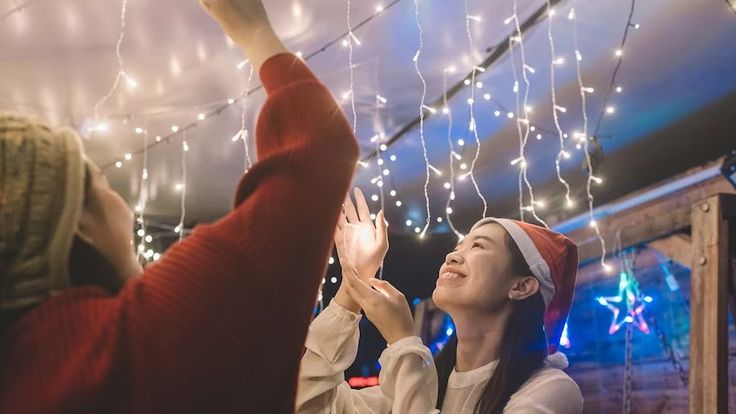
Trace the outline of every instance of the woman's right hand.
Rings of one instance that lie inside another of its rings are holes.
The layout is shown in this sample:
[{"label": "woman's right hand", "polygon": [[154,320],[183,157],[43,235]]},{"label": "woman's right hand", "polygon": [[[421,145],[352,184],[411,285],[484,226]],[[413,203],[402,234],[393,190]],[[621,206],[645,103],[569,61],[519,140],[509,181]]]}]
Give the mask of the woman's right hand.
[{"label": "woman's right hand", "polygon": [[254,68],[258,72],[262,64],[270,57],[280,53],[288,53],[287,49],[275,34],[261,0],[198,0],[201,6],[222,28],[225,32],[246,54]]},{"label": "woman's right hand", "polygon": [[270,28],[270,24],[264,7],[261,0],[199,0],[200,5],[214,20],[218,22],[226,33],[236,42],[240,40],[248,40],[256,32],[265,28]]},{"label": "woman's right hand", "polygon": [[388,249],[388,238],[386,222],[382,211],[376,214],[375,225],[370,217],[370,212],[363,194],[359,188],[354,188],[355,206],[348,195],[343,206],[335,233],[335,243],[338,256],[343,272],[343,283],[335,297],[340,305],[354,312],[360,309],[355,300],[347,295],[344,281],[346,272],[351,272],[365,282],[374,276],[381,266]]}]

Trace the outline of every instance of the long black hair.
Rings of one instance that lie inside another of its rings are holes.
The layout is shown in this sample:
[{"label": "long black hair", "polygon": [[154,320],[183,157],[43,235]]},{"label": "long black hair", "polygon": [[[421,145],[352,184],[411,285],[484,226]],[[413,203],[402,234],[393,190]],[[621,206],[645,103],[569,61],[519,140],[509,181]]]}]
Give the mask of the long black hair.
[{"label": "long black hair", "polygon": [[[535,371],[542,367],[544,359],[547,355],[547,341],[543,325],[545,307],[541,293],[537,293],[525,299],[512,302],[512,309],[506,324],[500,351],[500,360],[493,374],[484,387],[475,410],[479,414],[492,414],[501,413],[511,397],[530,377]],[[438,377],[438,393],[437,408],[441,410],[446,392],[449,377],[456,364],[457,344],[457,337],[453,334],[435,360]],[[508,234],[506,234],[506,244],[510,253],[512,275],[533,276],[518,247]]]}]

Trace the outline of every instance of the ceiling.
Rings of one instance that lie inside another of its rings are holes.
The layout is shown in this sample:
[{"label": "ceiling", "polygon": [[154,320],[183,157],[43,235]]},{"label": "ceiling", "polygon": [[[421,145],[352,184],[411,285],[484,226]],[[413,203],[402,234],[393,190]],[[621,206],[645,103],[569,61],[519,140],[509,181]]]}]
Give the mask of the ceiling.
[{"label": "ceiling", "polygon": [[[120,33],[120,1],[78,0],[0,0],[0,109],[34,112],[55,124],[70,124],[82,133],[89,156],[105,169],[111,183],[133,206],[138,202],[144,161],[148,170],[146,215],[160,221],[177,223],[181,212],[182,140],[186,138],[186,222],[208,222],[228,212],[236,182],[246,165],[243,141],[234,142],[246,102],[246,126],[251,129],[264,96],[260,89],[231,105],[226,103],[248,91],[248,66],[237,69],[244,57],[200,9],[196,1],[128,1],[121,51],[125,71],[138,85],[132,89],[123,82],[99,108],[100,117],[109,127],[109,132],[88,133],[95,121],[94,106],[110,89],[119,70],[114,49]],[[618,73],[608,105],[615,107],[614,114],[603,114],[598,136],[605,159],[597,174],[605,181],[593,189],[599,203],[604,202],[721,155],[736,143],[732,118],[736,111],[736,17],[723,0],[652,0],[636,2],[632,22]],[[594,131],[618,58],[614,52],[620,45],[631,7],[630,1],[561,0],[555,8],[552,31],[555,55],[565,63],[552,65],[546,13],[523,37],[524,58],[529,67],[528,118],[535,128],[525,149],[529,181],[537,198],[547,203],[536,212],[551,223],[582,211],[584,195],[583,151],[575,149],[574,133],[583,131],[583,112],[575,62],[575,34],[577,30],[583,85],[595,89],[587,97],[588,136]],[[376,15],[356,30],[352,60],[357,135],[366,158],[378,143],[370,141],[378,132],[390,136],[419,115],[422,86],[412,60],[420,44],[413,0],[398,0],[377,14],[377,1],[351,1],[352,25]],[[468,14],[462,1],[419,0],[417,4],[424,42],[418,63],[427,85],[426,102],[441,99],[446,88],[464,79],[472,67],[506,44],[515,23],[503,24],[513,13],[513,0],[467,0]],[[517,121],[506,116],[524,96],[520,44],[514,43],[514,57],[504,52],[484,73],[476,72],[482,88],[475,87],[474,111],[480,148],[473,174],[491,215],[518,216],[518,167],[509,163],[520,156]],[[312,54],[309,64],[340,101],[349,120],[353,119],[350,85],[349,47],[341,45],[347,26],[347,0],[269,0],[265,2],[274,25],[291,50]],[[358,168],[355,181],[369,196],[380,193],[376,180],[383,172],[385,206],[393,231],[411,232],[426,219],[424,192],[425,166],[419,128],[412,129],[387,148],[381,168],[372,157],[365,168]],[[470,165],[476,151],[475,136],[469,127],[471,87],[463,87],[448,103],[451,118],[439,110],[425,119],[424,134],[429,163],[444,174],[430,173],[428,191],[432,220],[429,232],[448,232],[446,221],[437,224],[436,217],[445,214],[450,168],[449,136],[460,159],[453,166]],[[454,181],[453,216],[462,231],[482,214],[482,203],[469,179]],[[557,179],[554,162],[560,150],[552,107],[551,67],[555,67],[555,99],[567,112],[557,111],[565,148],[572,156],[561,161],[561,174],[570,181],[575,208],[564,209],[564,187]],[[547,3],[542,1],[518,0],[517,15],[522,22]],[[136,153],[158,135],[165,139],[142,154]],[[514,94],[514,66],[522,92]],[[567,19],[571,8],[575,8],[575,20]],[[377,93],[387,101],[377,106]],[[181,130],[172,135],[173,124]],[[199,122],[199,113],[209,114]],[[259,85],[255,76],[250,87]]]}]

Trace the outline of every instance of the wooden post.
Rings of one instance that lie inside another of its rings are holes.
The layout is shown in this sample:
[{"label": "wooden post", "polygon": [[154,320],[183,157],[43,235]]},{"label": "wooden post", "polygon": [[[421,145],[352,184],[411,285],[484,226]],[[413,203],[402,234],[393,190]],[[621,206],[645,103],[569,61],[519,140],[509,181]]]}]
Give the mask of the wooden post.
[{"label": "wooden post", "polygon": [[715,195],[693,205],[691,213],[693,259],[691,277],[691,311],[689,389],[690,397],[689,405],[691,413],[728,413],[728,398],[727,353],[728,349],[727,306],[729,260],[728,240],[729,236],[728,221],[724,216],[722,195]]}]

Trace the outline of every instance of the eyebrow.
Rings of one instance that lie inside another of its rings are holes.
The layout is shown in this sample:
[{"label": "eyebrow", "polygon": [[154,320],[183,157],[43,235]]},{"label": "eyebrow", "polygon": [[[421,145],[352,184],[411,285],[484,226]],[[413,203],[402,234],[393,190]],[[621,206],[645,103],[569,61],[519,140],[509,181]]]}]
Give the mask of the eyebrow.
[{"label": "eyebrow", "polygon": [[[487,236],[483,235],[477,235],[472,237],[475,240],[481,239],[487,241],[492,244],[493,244],[497,243],[491,238]],[[455,249],[458,249],[462,242],[462,241],[458,243],[457,243],[455,247]],[[463,242],[465,240],[464,238]]]}]

